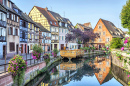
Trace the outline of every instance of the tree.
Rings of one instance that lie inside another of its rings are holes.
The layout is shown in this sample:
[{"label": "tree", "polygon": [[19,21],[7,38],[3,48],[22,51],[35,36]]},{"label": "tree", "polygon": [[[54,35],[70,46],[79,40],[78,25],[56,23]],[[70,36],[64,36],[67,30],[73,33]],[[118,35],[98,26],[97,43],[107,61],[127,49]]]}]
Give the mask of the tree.
[{"label": "tree", "polygon": [[84,44],[85,44],[91,40],[95,40],[94,39],[99,37],[100,36],[96,33],[93,33],[93,31],[85,31],[83,32],[79,29],[74,29],[71,31],[72,33],[71,35],[70,33],[66,35],[66,40],[65,38],[66,42],[68,42],[74,40],[82,41],[83,43]]},{"label": "tree", "polygon": [[123,6],[120,16],[121,20],[121,23],[123,27],[128,29],[129,31],[129,35],[130,33],[130,0],[127,0],[126,5]]}]

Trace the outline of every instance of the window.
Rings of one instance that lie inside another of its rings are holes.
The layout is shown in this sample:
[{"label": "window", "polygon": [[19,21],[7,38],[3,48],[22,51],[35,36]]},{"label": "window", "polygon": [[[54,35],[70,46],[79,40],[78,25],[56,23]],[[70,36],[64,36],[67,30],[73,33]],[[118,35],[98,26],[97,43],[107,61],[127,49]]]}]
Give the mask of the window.
[{"label": "window", "polygon": [[99,74],[99,77],[102,77],[102,74]]},{"label": "window", "polygon": [[13,13],[11,16],[11,20],[13,20],[14,16]]},{"label": "window", "polygon": [[14,22],[15,20],[15,14],[14,16]]},{"label": "window", "polygon": [[39,16],[42,17],[42,15]]},{"label": "window", "polygon": [[105,35],[105,32],[103,32],[103,35]]},{"label": "window", "polygon": [[30,48],[31,51],[33,49],[33,45],[31,43]]},{"label": "window", "polygon": [[59,39],[60,41],[60,37],[59,35]]},{"label": "window", "polygon": [[62,34],[64,31],[64,29],[62,29]]},{"label": "window", "polygon": [[100,29],[103,27],[100,25],[97,27]]},{"label": "window", "polygon": [[0,28],[0,36],[2,36],[2,28]]},{"label": "window", "polygon": [[9,13],[7,13],[7,18],[9,18]]},{"label": "window", "polygon": [[11,2],[9,3],[10,5],[9,4],[10,7],[11,9],[12,7],[12,3]]},{"label": "window", "polygon": [[15,29],[15,34],[17,37],[18,33],[18,29]]},{"label": "window", "polygon": [[3,0],[3,5],[6,6],[6,0]]},{"label": "window", "polygon": [[9,18],[11,21],[11,14],[9,12]]},{"label": "window", "polygon": [[101,32],[99,32],[99,35],[101,35]]},{"label": "window", "polygon": [[56,32],[58,32],[58,29],[56,29]]},{"label": "window", "polygon": [[13,28],[11,27],[10,26],[8,30],[9,32],[8,31],[9,35],[13,35]]},{"label": "window", "polygon": [[101,42],[101,38],[99,38],[99,42]]},{"label": "window", "polygon": [[106,38],[106,41],[109,42],[109,38]]},{"label": "window", "polygon": [[17,23],[19,21],[19,17],[17,15]]},{"label": "window", "polygon": [[54,22],[55,24],[56,26],[56,22]]},{"label": "window", "polygon": [[63,41],[63,37],[62,35],[62,39]]},{"label": "window", "polygon": [[9,43],[10,51],[15,51],[15,43],[11,42]]}]

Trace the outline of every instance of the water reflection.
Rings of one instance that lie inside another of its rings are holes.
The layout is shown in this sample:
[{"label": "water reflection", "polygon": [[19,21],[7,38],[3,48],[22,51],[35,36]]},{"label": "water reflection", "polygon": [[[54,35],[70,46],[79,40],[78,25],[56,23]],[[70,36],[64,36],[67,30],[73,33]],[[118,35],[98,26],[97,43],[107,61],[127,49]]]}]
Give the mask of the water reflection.
[{"label": "water reflection", "polygon": [[[111,56],[98,56],[94,57],[91,57],[89,60],[88,58],[76,59],[71,61],[67,61],[63,60],[60,64],[50,69],[45,75],[43,79],[39,84],[39,86],[71,86],[75,85],[73,86],[101,86],[99,85],[108,86],[118,86],[127,85],[129,79],[126,74],[121,68],[116,66],[111,63]],[[89,81],[90,80],[92,81]]]}]

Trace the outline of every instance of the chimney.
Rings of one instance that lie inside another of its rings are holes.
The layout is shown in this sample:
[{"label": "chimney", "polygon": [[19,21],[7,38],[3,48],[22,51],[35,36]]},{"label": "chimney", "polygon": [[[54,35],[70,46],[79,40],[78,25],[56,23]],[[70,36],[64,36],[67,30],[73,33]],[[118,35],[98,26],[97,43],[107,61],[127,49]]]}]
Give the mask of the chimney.
[{"label": "chimney", "polygon": [[47,6],[45,9],[46,10],[48,10]]}]

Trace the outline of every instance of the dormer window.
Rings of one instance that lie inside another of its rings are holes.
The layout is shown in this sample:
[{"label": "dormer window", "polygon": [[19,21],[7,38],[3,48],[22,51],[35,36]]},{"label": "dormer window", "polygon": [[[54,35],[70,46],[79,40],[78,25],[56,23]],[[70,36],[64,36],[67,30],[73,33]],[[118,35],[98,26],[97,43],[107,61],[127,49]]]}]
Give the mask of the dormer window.
[{"label": "dormer window", "polygon": [[52,21],[50,21],[50,24],[52,24]]}]

